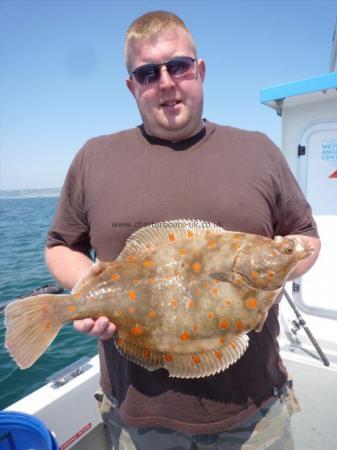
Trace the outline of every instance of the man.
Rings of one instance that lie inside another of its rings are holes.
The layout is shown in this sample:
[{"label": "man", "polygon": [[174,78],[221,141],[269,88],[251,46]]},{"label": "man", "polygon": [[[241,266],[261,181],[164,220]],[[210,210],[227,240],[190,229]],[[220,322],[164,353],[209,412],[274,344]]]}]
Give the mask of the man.
[{"label": "man", "polygon": [[[171,13],[151,12],[137,19],[128,29],[125,51],[128,72],[127,87],[135,98],[142,120],[141,127],[90,140],[75,157],[68,174],[54,222],[49,234],[46,252],[46,261],[52,273],[65,287],[72,288],[89,270],[92,274],[100,268],[89,259],[90,248],[94,249],[98,258],[104,261],[114,260],[123,248],[126,239],[137,227],[137,223],[149,223],[180,218],[208,220],[222,224],[223,228],[273,237],[278,234],[292,236],[303,235],[310,243],[315,252],[295,267],[290,277],[299,277],[311,267],[318,255],[320,244],[311,211],[280,152],[267,137],[261,134],[221,126],[202,120],[205,62],[197,57],[192,36],[180,19]],[[280,359],[276,339],[279,332],[277,317],[278,305],[273,305],[261,333],[251,332],[249,348],[239,361],[225,371],[213,376],[199,379],[170,378],[164,369],[151,372],[129,362],[118,353],[111,338],[117,328],[105,317],[75,321],[76,330],[99,338],[102,389],[106,395],[103,404],[110,405],[107,419],[115,448],[147,450],[187,449],[292,448],[287,406],[290,397],[286,371]],[[129,223],[129,227],[117,226],[122,223]]]}]

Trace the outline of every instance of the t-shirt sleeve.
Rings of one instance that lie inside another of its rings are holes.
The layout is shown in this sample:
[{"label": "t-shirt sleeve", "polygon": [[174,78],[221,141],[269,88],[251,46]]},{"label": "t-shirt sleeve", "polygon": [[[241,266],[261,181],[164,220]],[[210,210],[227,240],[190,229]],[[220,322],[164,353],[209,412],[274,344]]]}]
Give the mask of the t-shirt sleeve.
[{"label": "t-shirt sleeve", "polygon": [[46,245],[48,247],[62,245],[81,252],[88,255],[91,247],[90,243],[89,228],[85,205],[85,193],[83,187],[83,161],[84,153],[82,149],[75,157],[68,171],[59,201],[55,216],[50,229],[48,233]]},{"label": "t-shirt sleeve", "polygon": [[302,191],[288,165],[286,160],[281,152],[279,151],[278,173],[280,184],[280,193],[278,201],[278,211],[279,219],[275,228],[276,234],[283,236],[297,234],[307,235],[313,237],[319,237],[316,224],[312,214],[312,210]]}]

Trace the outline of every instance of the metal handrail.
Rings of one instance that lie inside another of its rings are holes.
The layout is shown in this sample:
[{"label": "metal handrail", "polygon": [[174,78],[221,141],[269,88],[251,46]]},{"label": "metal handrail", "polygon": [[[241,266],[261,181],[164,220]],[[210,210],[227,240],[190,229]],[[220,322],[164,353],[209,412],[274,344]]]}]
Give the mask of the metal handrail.
[{"label": "metal handrail", "polygon": [[307,335],[317,352],[322,361],[325,366],[329,366],[331,364],[327,358],[322,349],[313,335],[292,299],[285,288],[283,292],[286,299],[293,310],[298,320],[294,320],[292,323],[295,329],[291,331],[296,335],[297,331],[303,328],[303,329]]}]

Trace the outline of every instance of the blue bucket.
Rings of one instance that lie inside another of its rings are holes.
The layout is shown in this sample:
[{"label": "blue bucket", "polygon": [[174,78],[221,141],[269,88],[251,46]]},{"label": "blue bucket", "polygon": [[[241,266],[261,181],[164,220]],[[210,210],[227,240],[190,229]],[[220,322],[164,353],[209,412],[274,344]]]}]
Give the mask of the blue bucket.
[{"label": "blue bucket", "polygon": [[0,412],[0,450],[59,450],[59,446],[51,433],[41,420],[33,416],[19,412]]}]

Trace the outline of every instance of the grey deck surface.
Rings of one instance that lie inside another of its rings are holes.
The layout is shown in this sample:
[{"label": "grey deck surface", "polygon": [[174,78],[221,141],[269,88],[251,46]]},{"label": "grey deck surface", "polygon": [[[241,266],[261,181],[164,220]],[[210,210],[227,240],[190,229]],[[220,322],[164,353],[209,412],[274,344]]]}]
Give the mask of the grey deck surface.
[{"label": "grey deck surface", "polygon": [[326,367],[321,363],[309,358],[299,356],[299,361],[296,360],[297,355],[289,353],[289,360],[287,357],[287,352],[285,352],[284,361],[288,369],[290,378],[294,380],[295,392],[301,406],[301,412],[294,415],[292,419],[292,427],[295,440],[295,446],[296,450],[337,450],[337,365],[332,363],[330,367]]}]

